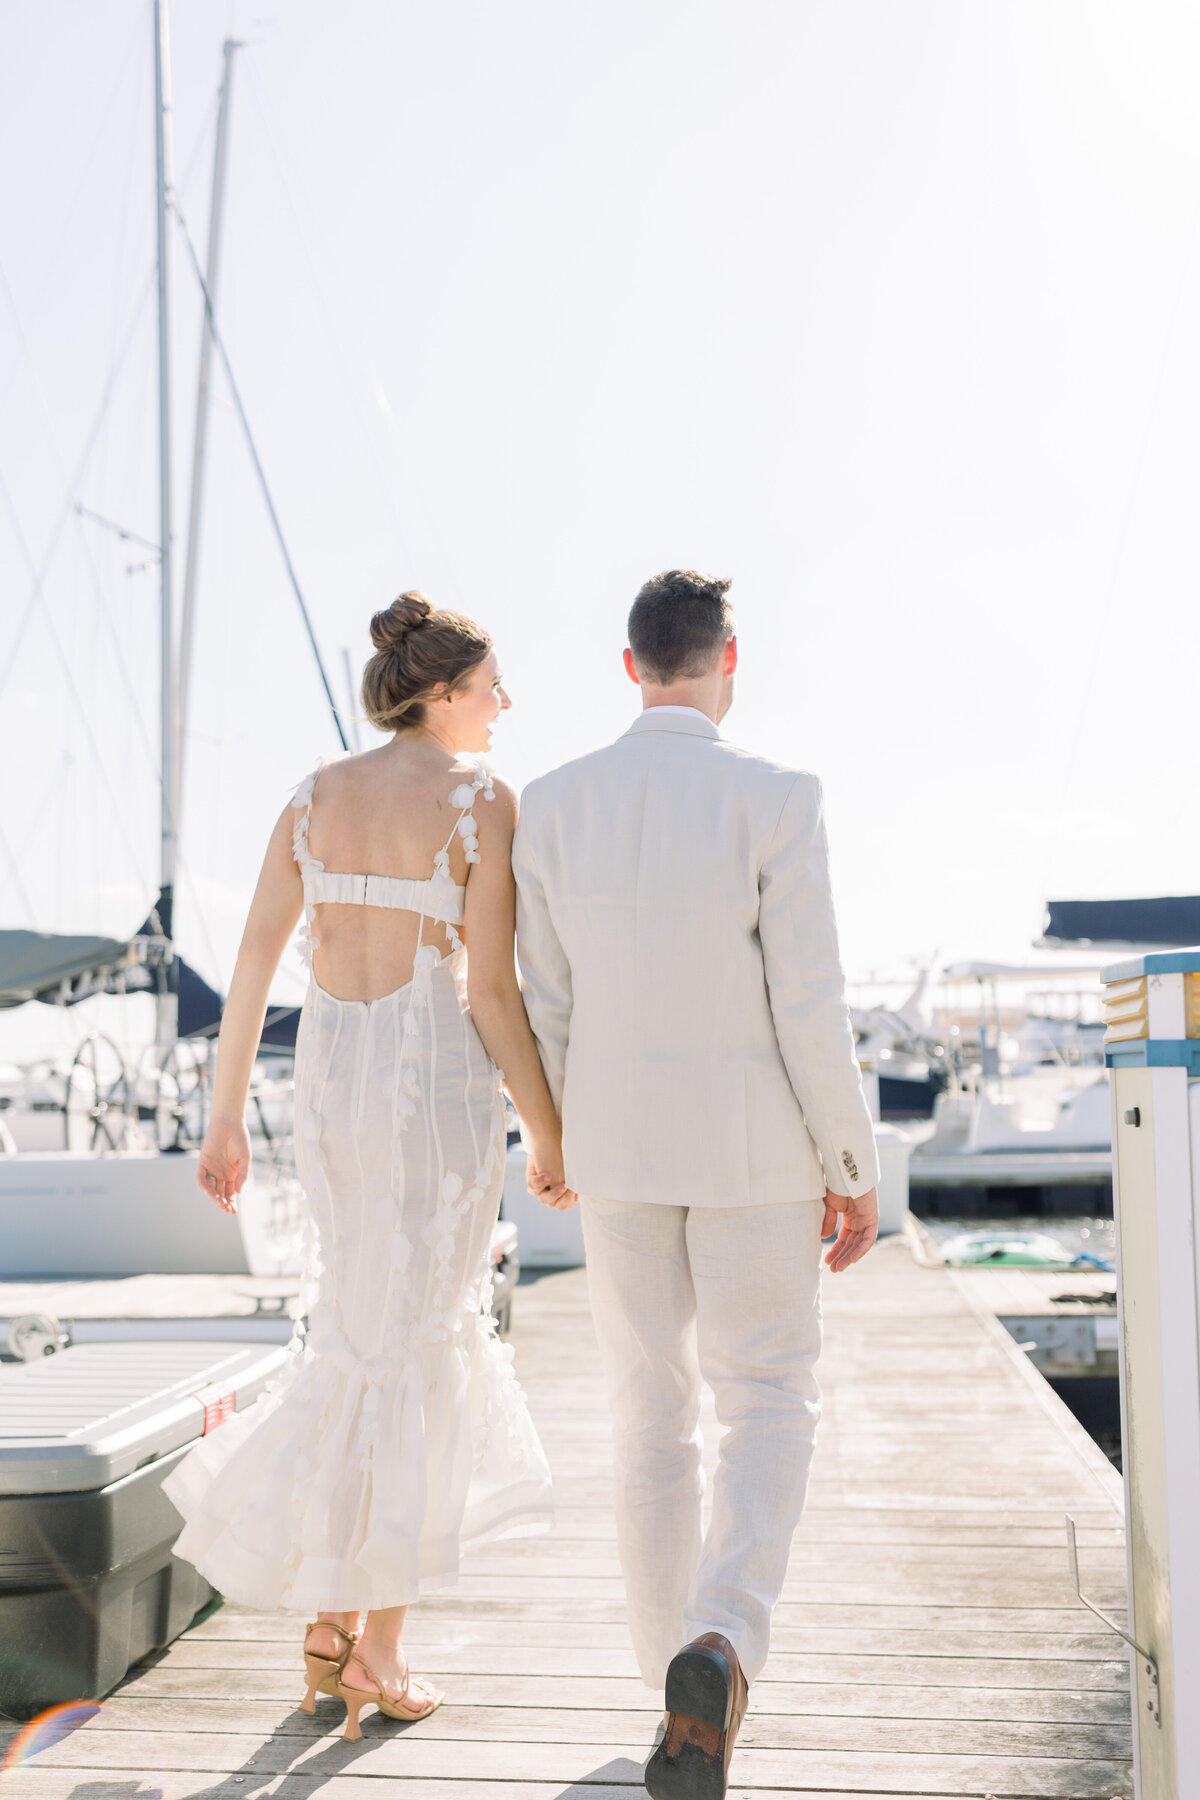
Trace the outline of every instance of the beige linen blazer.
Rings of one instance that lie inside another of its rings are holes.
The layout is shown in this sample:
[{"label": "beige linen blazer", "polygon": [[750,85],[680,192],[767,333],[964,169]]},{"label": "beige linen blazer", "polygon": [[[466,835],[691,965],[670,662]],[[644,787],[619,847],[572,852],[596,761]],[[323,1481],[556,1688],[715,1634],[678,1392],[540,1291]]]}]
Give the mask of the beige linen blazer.
[{"label": "beige linen blazer", "polygon": [[863,1193],[879,1178],[873,1131],[854,1052],[835,928],[818,780],[731,746],[703,716],[648,709],[619,741],[536,780],[525,790],[513,852],[518,894],[518,949],[527,1006],[552,1094],[562,1110],[566,1179],[583,1195],[613,1200],[728,1208],[817,1198],[829,1187],[843,1195]]}]

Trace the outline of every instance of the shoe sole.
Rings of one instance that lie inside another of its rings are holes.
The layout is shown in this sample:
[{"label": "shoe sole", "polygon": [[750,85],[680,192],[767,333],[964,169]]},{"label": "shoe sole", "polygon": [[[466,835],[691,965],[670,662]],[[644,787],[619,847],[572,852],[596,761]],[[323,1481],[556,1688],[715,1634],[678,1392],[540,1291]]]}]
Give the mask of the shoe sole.
[{"label": "shoe sole", "polygon": [[650,1759],[644,1774],[644,1785],[651,1800],[725,1800],[727,1788],[723,1759],[708,1756],[690,1744],[684,1745],[678,1757],[666,1758],[661,1745]]},{"label": "shoe sole", "polygon": [[723,1732],[729,1730],[734,1690],[733,1672],[727,1659],[716,1650],[689,1646],[672,1659],[667,1672],[665,1688],[665,1707],[667,1712],[684,1714]]}]

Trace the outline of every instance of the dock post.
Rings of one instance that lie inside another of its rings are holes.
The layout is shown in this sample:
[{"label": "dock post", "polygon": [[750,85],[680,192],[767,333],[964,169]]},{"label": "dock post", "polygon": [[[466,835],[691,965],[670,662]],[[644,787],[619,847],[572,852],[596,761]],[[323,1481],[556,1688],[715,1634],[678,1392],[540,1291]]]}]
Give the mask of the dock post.
[{"label": "dock post", "polygon": [[1134,1765],[1137,1800],[1192,1800],[1200,1791],[1200,1518],[1200,1178],[1200,948],[1144,954],[1104,969],[1105,1056],[1111,1078],[1121,1351],[1121,1409],[1129,1578],[1129,1634],[1157,1663],[1158,1686],[1145,1656],[1133,1656]]}]

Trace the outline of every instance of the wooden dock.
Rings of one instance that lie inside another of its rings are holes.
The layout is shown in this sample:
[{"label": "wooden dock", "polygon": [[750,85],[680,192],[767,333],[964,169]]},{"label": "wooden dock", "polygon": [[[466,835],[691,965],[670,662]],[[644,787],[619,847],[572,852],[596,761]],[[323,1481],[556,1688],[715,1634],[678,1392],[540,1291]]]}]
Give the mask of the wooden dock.
[{"label": "wooden dock", "polygon": [[[987,1313],[971,1303],[951,1271],[917,1267],[904,1240],[890,1239],[849,1275],[826,1281],[825,1407],[808,1510],[795,1547],[767,1664],[733,1760],[731,1797],[765,1793],[909,1800],[921,1795],[1102,1800],[1130,1795],[1128,1666],[1123,1646],[1078,1605],[1068,1581],[1062,1514],[1076,1516],[1085,1591],[1114,1611],[1122,1606],[1124,1571],[1120,1479]],[[428,1721],[407,1729],[368,1713],[360,1745],[341,1742],[342,1707],[322,1698],[315,1721],[301,1714],[297,1622],[221,1606],[155,1662],[142,1666],[102,1709],[0,1781],[0,1800],[309,1800],[370,1800],[395,1792],[426,1800],[635,1800],[661,1715],[638,1679],[626,1631],[608,1498],[608,1430],[581,1270],[531,1279],[516,1296],[516,1359],[556,1474],[559,1519],[552,1538],[498,1545],[474,1557],[459,1590],[413,1609],[408,1637],[415,1667],[447,1688],[447,1704]]]}]

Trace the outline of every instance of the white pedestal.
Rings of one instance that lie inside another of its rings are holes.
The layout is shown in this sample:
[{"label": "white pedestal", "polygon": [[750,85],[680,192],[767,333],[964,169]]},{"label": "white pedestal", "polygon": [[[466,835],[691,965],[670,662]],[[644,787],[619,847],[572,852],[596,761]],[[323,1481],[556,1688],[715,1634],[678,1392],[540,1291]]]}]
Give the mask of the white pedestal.
[{"label": "white pedestal", "polygon": [[1129,1585],[1128,1631],[1143,1653],[1132,1655],[1135,1788],[1138,1800],[1193,1800],[1200,1792],[1200,1543],[1200,1282],[1196,1251],[1200,1228],[1200,947],[1146,953],[1103,970],[1106,1056],[1111,1078],[1120,1332],[1122,1429]]},{"label": "white pedestal", "polygon": [[909,1161],[911,1146],[906,1136],[895,1127],[887,1124],[876,1124],[874,1132],[881,1169],[878,1191],[880,1214],[880,1235],[898,1232],[903,1229],[909,1206]]}]

